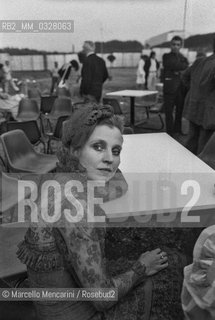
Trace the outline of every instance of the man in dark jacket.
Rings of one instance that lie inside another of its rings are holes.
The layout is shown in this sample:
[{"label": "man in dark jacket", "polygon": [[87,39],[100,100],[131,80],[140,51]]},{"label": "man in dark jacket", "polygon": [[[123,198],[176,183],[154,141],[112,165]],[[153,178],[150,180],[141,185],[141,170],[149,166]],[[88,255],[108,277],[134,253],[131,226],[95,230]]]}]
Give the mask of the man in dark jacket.
[{"label": "man in dark jacket", "polygon": [[186,144],[185,146],[192,152],[195,154],[201,153],[210,138],[215,130],[215,40],[214,43],[214,51],[212,55],[208,57],[204,57],[197,59],[189,69],[187,69],[183,75],[182,79],[186,85],[189,84],[189,91],[187,95],[185,100],[184,111],[184,116],[189,122],[189,131]]},{"label": "man in dark jacket", "polygon": [[[182,133],[181,128],[182,111],[183,107],[180,102],[181,102],[180,96],[180,79],[181,71],[185,70],[188,66],[188,62],[186,58],[180,53],[180,49],[182,45],[182,39],[178,36],[174,36],[171,41],[171,52],[163,55],[163,59],[164,87],[163,91],[164,95],[164,108],[166,120],[166,130],[168,134],[172,135],[175,133]],[[176,110],[175,123],[173,119],[173,114],[174,106],[176,106]]]},{"label": "man in dark jacket", "polygon": [[89,41],[85,41],[83,47],[83,51],[86,55],[86,59],[84,59],[84,61],[82,71],[82,75],[81,73],[82,79],[80,89],[80,94],[85,97],[86,102],[87,101],[92,101],[99,102],[101,98],[102,94],[102,88],[103,84],[108,77],[108,74],[105,62],[102,58],[98,57],[95,53],[95,46],[93,42]]}]

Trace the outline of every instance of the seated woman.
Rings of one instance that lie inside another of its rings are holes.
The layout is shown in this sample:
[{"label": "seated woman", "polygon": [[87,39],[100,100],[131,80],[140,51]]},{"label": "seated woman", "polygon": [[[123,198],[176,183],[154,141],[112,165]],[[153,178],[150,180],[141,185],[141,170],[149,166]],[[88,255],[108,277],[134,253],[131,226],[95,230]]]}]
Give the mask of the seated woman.
[{"label": "seated woman", "polygon": [[183,309],[187,319],[192,320],[197,320],[201,319],[206,320],[211,320],[215,319],[215,224],[203,230],[198,239],[195,245],[193,253],[193,263],[185,267],[184,272],[184,281],[182,293],[182,303]]},{"label": "seated woman", "polygon": [[[142,253],[136,261],[130,261],[130,268],[121,273],[111,274],[105,256],[105,229],[88,223],[83,219],[78,223],[73,222],[63,212],[70,210],[76,215],[75,209],[68,200],[70,193],[81,202],[85,208],[85,214],[90,215],[86,206],[88,181],[103,181],[105,186],[98,189],[95,197],[103,196],[105,201],[117,197],[127,191],[127,185],[118,167],[120,163],[120,154],[123,143],[122,133],[123,127],[121,120],[118,116],[114,115],[111,107],[91,105],[76,111],[63,127],[62,149],[59,153],[58,173],[54,174],[52,178],[59,182],[63,189],[68,181],[76,180],[80,181],[83,188],[82,192],[77,193],[77,188],[72,187],[63,198],[58,214],[59,220],[53,224],[46,222],[39,214],[39,222],[32,224],[26,234],[25,239],[19,246],[18,255],[21,261],[27,265],[28,275],[30,286],[34,288],[40,287],[45,288],[116,288],[118,292],[118,301],[35,301],[38,319],[43,320],[53,319],[58,320],[77,320],[134,319],[149,319],[152,294],[151,287],[151,277],[167,267],[168,263],[167,253],[158,248]],[[56,194],[52,193],[49,196],[49,215],[53,214],[56,204]],[[113,180],[120,181],[121,188],[116,192],[110,188]],[[99,205],[95,205],[94,216],[105,215]],[[41,203],[41,198],[37,203]]]}]

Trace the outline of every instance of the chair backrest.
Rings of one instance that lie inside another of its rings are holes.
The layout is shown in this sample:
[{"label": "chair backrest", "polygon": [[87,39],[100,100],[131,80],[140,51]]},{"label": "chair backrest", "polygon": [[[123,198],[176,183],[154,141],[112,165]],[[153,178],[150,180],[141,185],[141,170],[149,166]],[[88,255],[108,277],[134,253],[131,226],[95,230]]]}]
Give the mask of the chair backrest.
[{"label": "chair backrest", "polygon": [[33,99],[37,98],[36,99],[41,97],[41,94],[39,89],[35,87],[33,88],[28,89],[28,97],[31,98],[35,98]]},{"label": "chair backrest", "polygon": [[214,132],[210,138],[202,151],[198,156],[199,158],[211,166],[211,163],[213,163],[214,170],[215,168],[215,134]]},{"label": "chair backrest", "polygon": [[58,97],[71,97],[70,91],[66,88],[65,87],[59,88],[58,86],[57,91],[58,92],[56,92]]},{"label": "chair backrest", "polygon": [[38,126],[37,121],[33,120],[30,121],[20,122],[15,121],[11,121],[7,122],[7,131],[10,131],[18,129],[23,130],[26,135],[31,143],[34,144],[35,144],[40,141],[41,137],[41,133]]},{"label": "chair backrest", "polygon": [[34,100],[28,99],[24,98],[26,99],[22,99],[19,103],[18,112],[17,118],[18,117],[23,114],[27,113],[28,114],[32,113],[34,114],[38,114],[39,116],[39,108],[36,101]]},{"label": "chair backrest", "polygon": [[52,115],[57,115],[58,117],[60,116],[67,115],[71,115],[73,111],[73,108],[71,99],[69,98],[63,97],[65,98],[56,98],[53,105],[52,109],[50,113]]},{"label": "chair backrest", "polygon": [[134,130],[130,127],[124,127],[123,132],[123,134],[127,134],[125,135],[130,134],[134,134]]},{"label": "chair backrest", "polygon": [[146,96],[140,98],[139,103],[142,106],[147,106],[145,107],[149,106],[148,107],[156,105],[156,104],[158,100],[158,95],[159,94],[156,93]]},{"label": "chair backrest", "polygon": [[54,102],[57,97],[58,96],[41,96],[41,99],[40,112],[44,114],[50,113],[52,109]]},{"label": "chair backrest", "polygon": [[4,133],[6,130],[5,126],[6,122],[7,119],[5,118],[1,112],[0,113],[0,134]]},{"label": "chair backrest", "polygon": [[22,130],[17,129],[17,130],[10,131],[5,133],[1,135],[1,139],[3,147],[8,163],[9,167],[13,169],[16,162],[28,157],[30,153],[31,154],[35,154],[33,147],[25,134]]},{"label": "chair backrest", "polygon": [[63,116],[59,118],[58,119],[55,127],[54,134],[53,134],[55,138],[60,139],[62,135],[63,122],[67,120],[70,117],[66,116]]},{"label": "chair backrest", "polygon": [[103,98],[103,104],[107,104],[112,106],[114,111],[114,114],[122,115],[123,114],[119,103],[117,99],[111,98]]}]

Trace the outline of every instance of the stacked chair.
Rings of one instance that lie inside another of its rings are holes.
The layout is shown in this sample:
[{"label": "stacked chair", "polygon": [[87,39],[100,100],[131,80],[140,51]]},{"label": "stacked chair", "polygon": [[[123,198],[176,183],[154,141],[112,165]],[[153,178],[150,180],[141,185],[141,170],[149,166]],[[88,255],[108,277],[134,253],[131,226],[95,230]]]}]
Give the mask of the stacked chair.
[{"label": "stacked chair", "polygon": [[53,96],[47,95],[45,96],[41,96],[40,112],[43,114],[48,114],[50,113],[53,106],[54,102],[57,97],[58,96],[51,95]]},{"label": "stacked chair", "polygon": [[16,118],[17,121],[21,121],[21,122],[25,121],[34,120],[38,120],[40,115],[39,107],[38,106],[36,101],[35,100],[27,99],[22,99],[19,104],[17,117]]},{"label": "stacked chair", "polygon": [[40,90],[37,86],[33,86],[35,87],[32,87],[27,90],[27,94],[30,99],[36,101],[39,107],[41,99],[41,94]]},{"label": "stacked chair", "polygon": [[53,133],[53,127],[52,122],[57,121],[57,119],[63,116],[71,116],[73,112],[73,108],[72,103],[70,98],[63,97],[61,98],[56,98],[54,102],[53,106],[50,113],[46,115],[45,116],[49,124],[50,129]]},{"label": "stacked chair", "polygon": [[[47,173],[56,169],[57,158],[55,155],[45,154],[51,151],[51,140],[60,140],[62,133],[62,124],[68,117],[72,115],[73,110],[73,106],[70,98],[64,97],[47,96],[41,98],[41,109],[40,113],[36,101],[29,99],[22,99],[19,104],[18,114],[16,120],[17,121],[7,121],[6,126],[7,133],[5,132],[0,136],[6,160],[1,159],[3,164],[10,172],[21,173]],[[39,153],[33,148],[41,142],[43,145],[43,153]],[[45,132],[44,127],[42,123],[45,118],[49,126],[48,131],[50,132]],[[38,119],[41,119],[41,127],[38,126]]]},{"label": "stacked chair", "polygon": [[53,132],[49,132],[45,134],[49,137],[48,138],[47,153],[50,153],[52,151],[51,146],[51,142],[52,140],[59,141],[61,140],[62,134],[62,129],[64,121],[66,121],[68,118],[68,116],[62,116],[58,118],[55,128]]},{"label": "stacked chair", "polygon": [[140,103],[137,104],[136,102],[135,107],[145,108],[146,116],[146,120],[144,120],[144,123],[149,121],[150,119],[150,113],[154,113],[157,114],[159,122],[160,122],[160,126],[156,128],[157,127],[153,127],[138,125],[138,127],[141,127],[145,129],[160,131],[163,130],[164,126],[164,122],[162,117],[159,111],[156,107],[157,101],[158,100],[157,93],[154,93],[156,94],[146,97],[142,98]]},{"label": "stacked chair", "polygon": [[7,131],[10,131],[18,129],[23,130],[30,142],[35,146],[36,146],[40,143],[42,143],[43,144],[44,152],[46,152],[46,147],[45,142],[41,134],[41,132],[38,126],[37,121],[33,120],[29,121],[21,122],[14,121],[11,121],[7,122]]},{"label": "stacked chair", "polygon": [[45,96],[41,96],[40,113],[40,119],[42,132],[45,133],[44,123],[43,123],[46,118],[47,115],[51,112],[54,102],[57,97],[58,96],[53,96],[47,95]]},{"label": "stacked chair", "polygon": [[7,132],[1,135],[1,140],[7,161],[7,167],[10,172],[14,172],[33,173],[41,174],[51,172],[56,168],[57,158],[55,155],[49,155],[36,152],[33,147],[26,135],[22,130],[18,129],[11,131]]},{"label": "stacked chair", "polygon": [[57,91],[56,93],[58,97],[69,97],[70,98],[71,97],[70,92],[66,87],[62,87],[62,88],[59,87],[58,86]]}]

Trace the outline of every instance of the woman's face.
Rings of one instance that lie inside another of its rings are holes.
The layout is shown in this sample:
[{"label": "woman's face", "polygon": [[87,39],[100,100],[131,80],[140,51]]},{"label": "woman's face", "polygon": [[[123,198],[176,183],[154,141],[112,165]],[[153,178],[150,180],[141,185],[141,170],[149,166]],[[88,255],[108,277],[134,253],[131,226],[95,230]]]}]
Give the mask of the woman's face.
[{"label": "woman's face", "polygon": [[88,179],[93,180],[105,181],[109,181],[114,175],[120,163],[120,154],[122,146],[123,140],[121,133],[119,129],[115,127],[111,128],[106,125],[99,125],[95,129],[82,149],[77,151],[77,155],[81,164],[87,171]]}]

